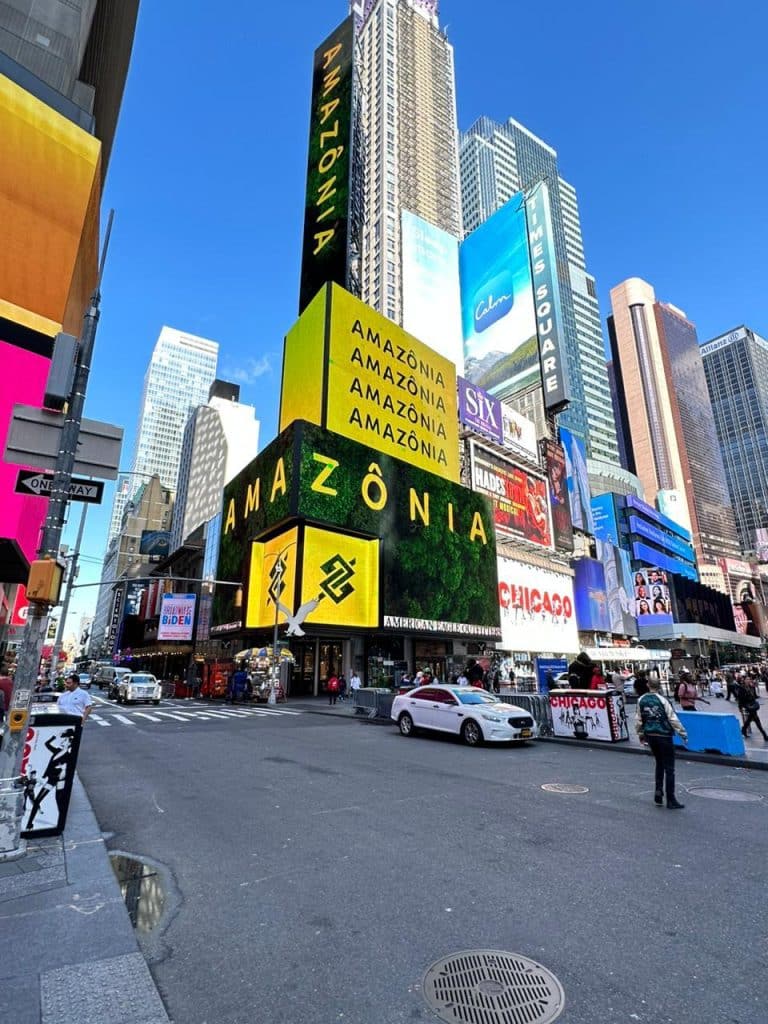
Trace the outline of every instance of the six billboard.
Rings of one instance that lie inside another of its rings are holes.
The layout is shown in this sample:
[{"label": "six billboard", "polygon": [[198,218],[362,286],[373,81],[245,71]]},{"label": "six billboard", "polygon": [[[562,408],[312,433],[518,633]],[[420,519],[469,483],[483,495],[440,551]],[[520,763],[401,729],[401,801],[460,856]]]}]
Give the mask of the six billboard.
[{"label": "six billboard", "polygon": [[483,388],[462,377],[457,377],[459,413],[460,422],[468,428],[486,436],[501,446],[507,448],[527,461],[539,465],[539,460],[535,424],[519,413],[507,404],[494,397]]},{"label": "six billboard", "polygon": [[464,346],[464,375],[494,395],[505,397],[528,390],[541,381],[535,312],[523,193],[518,193],[462,241],[459,255],[461,286],[462,323]]},{"label": "six billboard", "polygon": [[299,308],[300,313],[325,283],[331,281],[345,285],[347,280],[350,210],[350,183],[352,160],[353,51],[354,41],[353,16],[348,16],[315,52],[311,107],[307,180]]},{"label": "six billboard", "polygon": [[550,519],[547,482],[544,478],[519,467],[510,461],[472,440],[470,444],[470,470],[473,490],[486,495],[491,499],[495,527],[498,534],[523,539],[533,544],[548,548],[552,548],[552,531]]}]

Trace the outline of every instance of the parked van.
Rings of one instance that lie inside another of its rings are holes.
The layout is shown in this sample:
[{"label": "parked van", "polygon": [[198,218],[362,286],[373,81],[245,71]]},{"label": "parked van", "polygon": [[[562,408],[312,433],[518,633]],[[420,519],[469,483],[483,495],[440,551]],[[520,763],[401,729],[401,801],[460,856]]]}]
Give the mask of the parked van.
[{"label": "parked van", "polygon": [[119,682],[123,676],[131,673],[131,669],[122,667],[105,666],[101,665],[97,669],[95,674],[93,680],[98,686],[100,690],[108,689]]}]

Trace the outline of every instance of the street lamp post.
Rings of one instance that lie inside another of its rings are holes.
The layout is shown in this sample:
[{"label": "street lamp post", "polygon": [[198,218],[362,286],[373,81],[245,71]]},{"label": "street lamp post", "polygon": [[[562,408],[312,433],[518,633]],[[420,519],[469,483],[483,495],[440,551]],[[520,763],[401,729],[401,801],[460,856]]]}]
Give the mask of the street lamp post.
[{"label": "street lamp post", "polygon": [[277,704],[277,689],[279,682],[279,651],[278,647],[279,613],[278,605],[281,589],[283,572],[282,553],[277,558],[275,570],[274,594],[275,613],[272,652],[273,658],[272,677],[272,684],[268,698],[268,704]]}]

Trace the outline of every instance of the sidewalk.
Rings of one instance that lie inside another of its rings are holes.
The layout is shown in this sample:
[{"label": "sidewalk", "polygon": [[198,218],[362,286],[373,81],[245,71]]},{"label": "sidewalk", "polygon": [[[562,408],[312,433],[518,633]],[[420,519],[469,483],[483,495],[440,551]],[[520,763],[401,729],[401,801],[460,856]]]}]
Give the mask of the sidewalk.
[{"label": "sidewalk", "polygon": [[12,1024],[170,1024],[138,944],[97,822],[82,785],[77,777],[73,788],[65,836],[31,841],[24,856],[15,861],[0,862],[0,1020]]},{"label": "sidewalk", "polygon": [[[745,738],[745,757],[740,757],[687,751],[677,748],[678,756],[687,760],[736,767],[746,767],[758,770],[768,770],[768,744],[763,741],[759,733],[753,727],[752,738]],[[389,719],[370,719],[364,714],[357,714],[354,705],[349,701],[330,706],[326,697],[289,700],[285,706],[320,715],[333,716],[381,725],[391,724]],[[591,740],[580,740],[555,737],[542,737],[540,741],[583,747],[590,747],[647,756],[648,748],[639,742],[634,729],[636,703],[626,704],[631,739],[618,743],[609,743]],[[735,704],[711,697],[711,705],[705,711],[723,714],[730,713],[741,723],[741,717]],[[768,726],[768,711],[764,722]]]}]

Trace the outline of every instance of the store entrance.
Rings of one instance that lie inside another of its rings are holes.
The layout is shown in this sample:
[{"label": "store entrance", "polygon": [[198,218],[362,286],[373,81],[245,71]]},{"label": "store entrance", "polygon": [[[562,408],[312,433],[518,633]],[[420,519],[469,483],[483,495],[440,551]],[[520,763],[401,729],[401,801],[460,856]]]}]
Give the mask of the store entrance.
[{"label": "store entrance", "polygon": [[339,642],[311,641],[292,643],[291,648],[295,660],[290,695],[296,699],[315,696],[315,680],[317,676],[319,694],[325,693],[327,680],[332,673],[340,674],[343,670],[343,644]]}]

